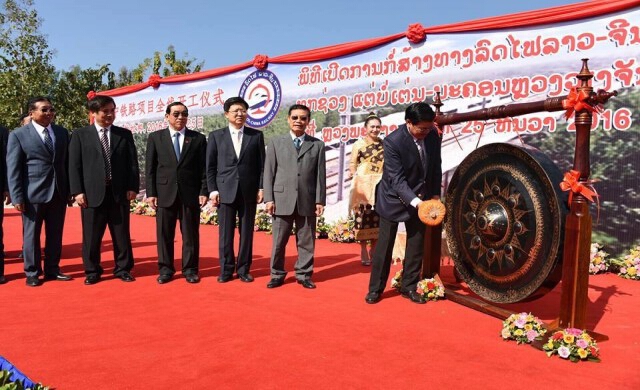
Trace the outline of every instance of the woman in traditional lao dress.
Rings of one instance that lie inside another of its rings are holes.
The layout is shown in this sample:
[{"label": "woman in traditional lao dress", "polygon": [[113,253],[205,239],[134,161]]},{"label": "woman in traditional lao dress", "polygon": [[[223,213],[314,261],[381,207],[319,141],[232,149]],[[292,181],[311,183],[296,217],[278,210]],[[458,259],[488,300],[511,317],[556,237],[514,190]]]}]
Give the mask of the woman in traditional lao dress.
[{"label": "woman in traditional lao dress", "polygon": [[[352,186],[349,205],[349,211],[355,215],[355,237],[361,246],[361,261],[363,265],[371,265],[371,257],[378,237],[379,216],[374,212],[375,196],[375,189],[382,176],[383,158],[383,145],[379,136],[381,129],[381,119],[374,113],[370,113],[364,123],[366,134],[352,145],[349,169],[352,180]],[[368,240],[372,247],[368,251],[367,244]]]}]

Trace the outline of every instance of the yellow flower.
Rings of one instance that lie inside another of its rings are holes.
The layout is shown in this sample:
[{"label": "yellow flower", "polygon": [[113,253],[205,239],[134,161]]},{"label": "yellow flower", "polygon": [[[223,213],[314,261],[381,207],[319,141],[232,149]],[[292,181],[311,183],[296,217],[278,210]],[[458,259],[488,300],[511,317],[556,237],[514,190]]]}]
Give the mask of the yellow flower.
[{"label": "yellow flower", "polygon": [[553,349],[554,347],[553,341],[551,340],[550,339],[544,347],[548,349]]},{"label": "yellow flower", "polygon": [[634,267],[629,267],[631,268],[627,268],[627,274],[631,276],[635,276],[637,273],[637,269]]},{"label": "yellow flower", "polygon": [[581,359],[585,359],[588,355],[588,353],[585,349],[581,348],[579,348],[577,352]]},{"label": "yellow flower", "polygon": [[581,335],[582,339],[583,339],[588,342],[591,342],[592,338],[591,337],[588,333],[585,332]]},{"label": "yellow flower", "polygon": [[565,334],[563,338],[564,342],[568,344],[572,344],[574,341],[574,337],[573,335]]},{"label": "yellow flower", "polygon": [[524,333],[525,332],[521,329],[516,329],[514,333],[517,336],[522,336]]},{"label": "yellow flower", "polygon": [[533,329],[533,325],[529,323],[527,323],[526,325],[525,323],[524,330],[527,331],[531,330]]}]

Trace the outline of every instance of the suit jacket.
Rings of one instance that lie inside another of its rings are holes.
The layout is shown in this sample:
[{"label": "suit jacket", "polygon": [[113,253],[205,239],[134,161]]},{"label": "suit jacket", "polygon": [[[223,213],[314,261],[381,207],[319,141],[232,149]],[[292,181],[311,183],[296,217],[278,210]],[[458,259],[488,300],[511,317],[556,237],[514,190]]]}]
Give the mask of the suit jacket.
[{"label": "suit jacket", "polygon": [[[85,194],[88,207],[97,207],[101,205],[106,194],[105,177],[105,167],[102,146],[96,126],[92,125],[75,130],[72,135],[69,150],[69,177],[71,194],[76,195],[81,193]],[[136,149],[132,133],[127,129],[112,125],[110,131],[111,173],[112,175],[111,188],[114,198],[117,203],[129,202],[126,195],[128,191],[139,192],[139,168]]]},{"label": "suit jacket", "polygon": [[207,150],[207,182],[209,191],[219,191],[221,203],[231,203],[235,200],[238,188],[240,188],[246,202],[256,202],[258,190],[263,187],[263,177],[265,153],[264,137],[262,132],[248,127],[244,127],[241,147],[239,156],[236,155],[229,127],[213,131],[209,136]]},{"label": "suit jacket", "polygon": [[32,123],[30,123],[11,132],[8,139],[6,163],[9,190],[13,204],[29,203],[33,204],[46,203],[52,199],[56,189],[61,197],[66,200],[69,194],[69,185],[67,173],[69,134],[65,128],[55,125],[51,125],[55,139],[54,144],[54,156],[50,154]]},{"label": "suit jacket", "polygon": [[385,138],[383,142],[384,152],[384,160],[383,175],[377,187],[375,206],[377,213],[386,219],[398,222],[407,221],[410,217],[410,213],[416,213],[416,209],[410,204],[413,199],[417,197],[424,201],[441,194],[441,178],[442,174],[441,161],[441,140],[436,130],[430,131],[426,138],[422,140],[427,160],[427,168],[426,173],[421,162],[419,152],[412,136],[409,132],[406,125],[401,125],[398,129]]},{"label": "suit jacket", "polygon": [[8,136],[8,129],[0,126],[0,185],[1,189],[0,192],[4,193],[8,191],[7,171],[6,160]]},{"label": "suit jacket", "polygon": [[326,175],[324,142],[306,134],[299,152],[294,147],[290,132],[286,134],[273,138],[267,148],[264,175],[264,202],[274,201],[276,206],[275,215],[292,215],[297,204],[297,214],[304,216],[314,216],[316,211],[316,204],[326,205]]},{"label": "suit jacket", "polygon": [[170,131],[166,128],[149,134],[146,155],[146,196],[151,197],[158,197],[158,207],[170,207],[175,201],[178,195],[184,205],[192,207],[199,207],[199,196],[207,196],[206,173],[205,169],[207,148],[205,136],[195,131],[185,129],[185,136],[179,162],[176,158]]}]

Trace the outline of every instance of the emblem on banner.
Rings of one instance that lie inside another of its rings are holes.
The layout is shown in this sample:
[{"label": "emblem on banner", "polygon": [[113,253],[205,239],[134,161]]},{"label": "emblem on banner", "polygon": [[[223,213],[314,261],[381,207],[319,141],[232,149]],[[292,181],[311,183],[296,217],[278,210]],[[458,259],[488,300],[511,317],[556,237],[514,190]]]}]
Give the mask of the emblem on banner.
[{"label": "emblem on banner", "polygon": [[281,103],[282,92],[280,83],[275,74],[267,70],[256,70],[249,75],[243,82],[239,92],[239,96],[246,100],[249,105],[247,123],[250,127],[261,128],[266,126],[275,118]]}]

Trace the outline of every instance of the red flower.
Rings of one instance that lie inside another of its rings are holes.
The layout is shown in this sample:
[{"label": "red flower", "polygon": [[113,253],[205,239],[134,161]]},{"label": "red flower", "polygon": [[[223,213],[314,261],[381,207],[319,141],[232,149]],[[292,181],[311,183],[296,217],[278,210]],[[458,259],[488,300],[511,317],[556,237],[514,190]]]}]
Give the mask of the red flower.
[{"label": "red flower", "polygon": [[595,347],[591,346],[588,347],[590,353],[593,357],[597,357],[598,355],[598,351]]},{"label": "red flower", "polygon": [[559,332],[554,333],[552,337],[553,340],[556,341],[562,340],[564,336],[562,331],[557,331]]},{"label": "red flower", "polygon": [[87,93],[87,99],[90,100],[92,99],[97,95],[95,91],[92,90]]},{"label": "red flower", "polygon": [[156,89],[160,86],[160,82],[161,78],[158,74],[151,74],[148,80],[148,84],[154,88],[155,89]]},{"label": "red flower", "polygon": [[435,284],[433,282],[429,282],[427,283],[427,287],[429,290],[433,290],[435,288]]},{"label": "red flower", "polygon": [[268,56],[259,54],[254,57],[253,66],[259,70],[263,70],[267,68],[268,64]]},{"label": "red flower", "polygon": [[422,42],[426,39],[426,35],[424,27],[420,23],[417,23],[409,25],[406,35],[407,38],[411,43],[418,44]]}]

